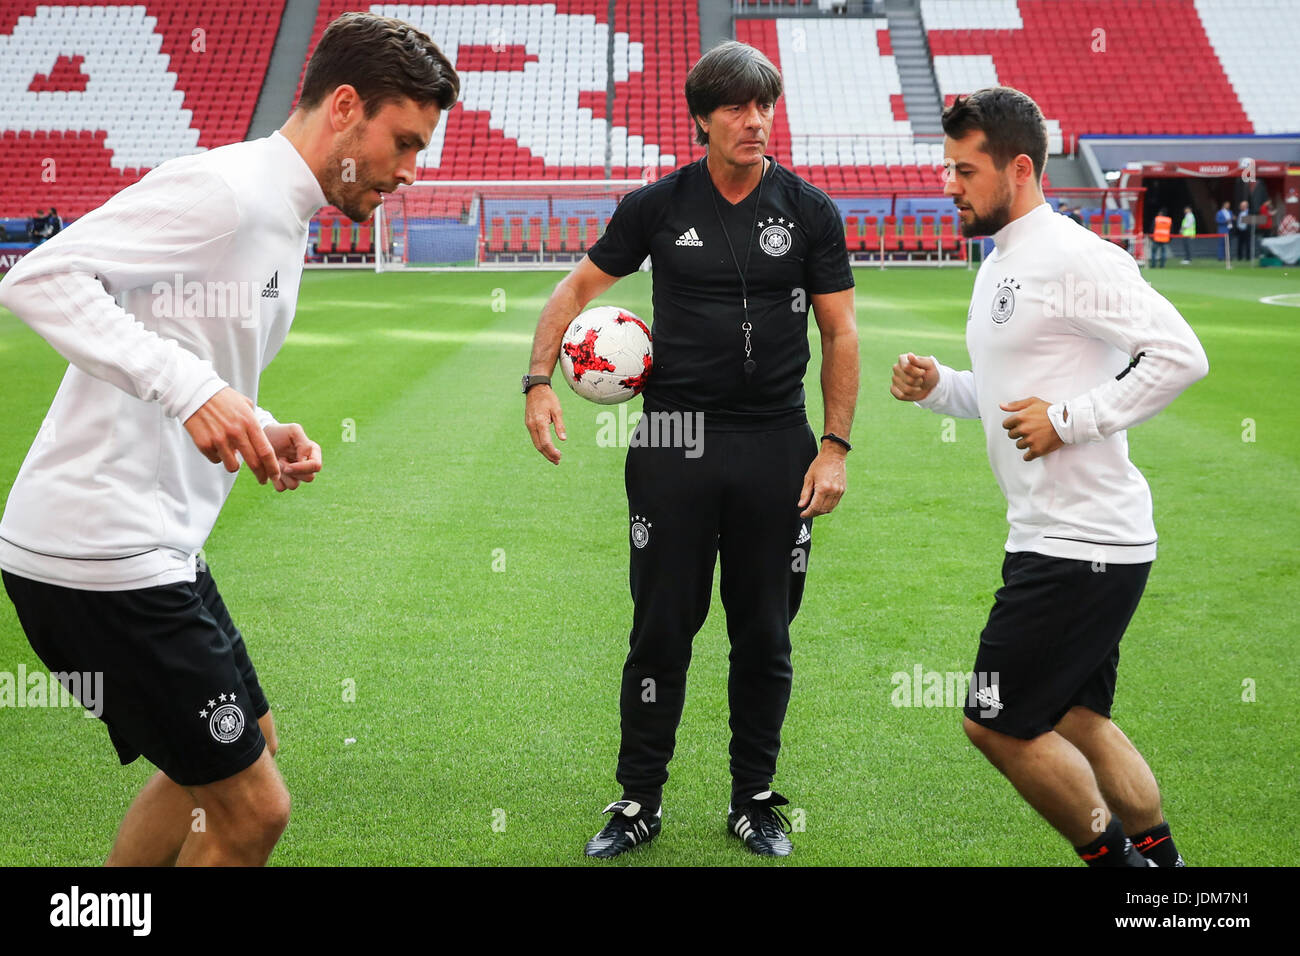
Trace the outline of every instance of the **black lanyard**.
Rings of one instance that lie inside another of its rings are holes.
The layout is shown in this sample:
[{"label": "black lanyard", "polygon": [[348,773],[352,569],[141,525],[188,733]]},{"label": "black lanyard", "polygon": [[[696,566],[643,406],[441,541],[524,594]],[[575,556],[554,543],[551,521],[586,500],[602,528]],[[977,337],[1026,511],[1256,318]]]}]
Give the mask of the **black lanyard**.
[{"label": "black lanyard", "polygon": [[711,188],[711,195],[716,215],[741,283],[743,319],[741,329],[744,334],[744,349],[745,359],[743,366],[747,385],[751,380],[757,364],[751,357],[752,349],[751,335],[752,327],[748,317],[746,276],[752,248],[752,239],[757,227],[763,187],[766,176],[766,165],[763,171],[757,190],[754,219],[747,241],[745,262],[742,268],[730,239],[729,231],[721,215],[720,207],[717,202],[717,189],[713,182],[707,166],[707,156],[701,160]]}]

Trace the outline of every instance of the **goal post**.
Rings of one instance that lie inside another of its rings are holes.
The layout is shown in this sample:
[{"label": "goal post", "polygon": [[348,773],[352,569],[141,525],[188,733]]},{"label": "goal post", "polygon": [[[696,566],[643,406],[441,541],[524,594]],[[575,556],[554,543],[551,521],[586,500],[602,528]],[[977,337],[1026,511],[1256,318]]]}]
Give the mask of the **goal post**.
[{"label": "goal post", "polygon": [[375,271],[440,271],[485,269],[567,269],[578,261],[602,233],[621,198],[645,184],[646,180],[577,179],[573,180],[421,180],[386,196],[375,217]]}]

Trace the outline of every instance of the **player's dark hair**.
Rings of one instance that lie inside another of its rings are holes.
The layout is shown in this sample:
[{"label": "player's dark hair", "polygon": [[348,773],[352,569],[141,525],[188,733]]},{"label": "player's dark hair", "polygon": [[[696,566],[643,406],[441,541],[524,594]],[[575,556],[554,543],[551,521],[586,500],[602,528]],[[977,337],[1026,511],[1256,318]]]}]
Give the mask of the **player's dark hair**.
[{"label": "player's dark hair", "polygon": [[330,23],[313,52],[306,69],[298,106],[303,109],[314,109],[341,85],[353,85],[361,99],[366,119],[372,118],[385,104],[407,97],[422,106],[435,102],[443,112],[450,109],[458,99],[461,81],[451,63],[427,35],[401,20],[364,13],[344,13]]},{"label": "player's dark hair", "polygon": [[1046,125],[1039,107],[1029,96],[1013,88],[1001,86],[982,89],[964,97],[960,96],[941,114],[944,133],[954,139],[960,139],[976,129],[985,135],[985,150],[992,158],[996,167],[1001,170],[1018,155],[1025,154],[1032,160],[1036,179],[1041,180],[1047,157],[1048,145]]},{"label": "player's dark hair", "polygon": [[708,135],[701,127],[696,117],[707,116],[720,106],[749,103],[753,100],[775,103],[784,90],[781,75],[771,61],[757,48],[735,41],[724,41],[711,49],[692,67],[685,81],[685,96],[696,132],[696,142],[701,145],[708,144]]}]

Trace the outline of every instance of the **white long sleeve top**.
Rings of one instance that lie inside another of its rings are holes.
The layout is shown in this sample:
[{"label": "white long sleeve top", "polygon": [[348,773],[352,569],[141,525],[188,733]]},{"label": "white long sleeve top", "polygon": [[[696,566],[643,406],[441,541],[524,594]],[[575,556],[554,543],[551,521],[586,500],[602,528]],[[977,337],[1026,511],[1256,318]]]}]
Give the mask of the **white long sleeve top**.
[{"label": "white long sleeve top", "polygon": [[[237,477],[200,454],[182,423],[226,385],[256,401],[260,373],[280,349],[294,316],[311,216],[326,202],[318,181],[292,143],[278,134],[166,162],[23,258],[0,284],[0,300],[71,363],[10,492],[0,524],[0,568],[46,583],[91,590],[125,590],[195,579],[195,555],[206,540]],[[257,416],[264,427],[275,419],[259,407]]]},{"label": "white long sleeve top", "polygon": [[[1187,387],[1208,373],[1208,360],[1196,336],[1177,310],[1142,278],[1137,264],[1127,252],[1052,210],[1045,202],[994,234],[995,247],[978,270],[968,314],[966,338],[972,369],[961,372],[940,364],[938,385],[919,405],[939,413],[983,420],[989,462],[1007,502],[1007,552],[1031,551],[1057,557],[1124,564],[1154,561],[1157,543],[1149,485],[1128,457],[1127,429],[1154,416]],[[1001,423],[1009,416],[999,405],[1035,396],[1050,403],[1049,417],[1065,446],[1028,463]]]}]

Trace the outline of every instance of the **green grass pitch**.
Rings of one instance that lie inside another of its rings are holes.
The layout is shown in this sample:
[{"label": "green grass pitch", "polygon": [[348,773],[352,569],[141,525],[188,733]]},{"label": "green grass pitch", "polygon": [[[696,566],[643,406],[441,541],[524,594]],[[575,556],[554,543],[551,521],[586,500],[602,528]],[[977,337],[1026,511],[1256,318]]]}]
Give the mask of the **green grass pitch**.
[{"label": "green grass pitch", "polygon": [[[569,436],[559,468],[544,462],[527,439],[518,387],[537,315],[557,273],[375,274],[337,271],[307,273],[293,333],[263,379],[261,403],[322,443],[325,469],[315,484],[279,496],[244,472],[205,549],[272,702],[283,746],[278,759],[295,802],[291,823],[271,861],[277,865],[574,864],[617,789],[613,774],[618,735],[617,690],[631,613],[622,448],[600,446],[601,410],[560,387]],[[804,608],[793,626],[795,681],[776,786],[797,807],[794,865],[1078,865],[1071,851],[964,739],[957,707],[894,707],[892,673],[968,671],[998,579],[1006,521],[976,422],[959,421],[945,442],[942,419],[889,397],[888,372],[899,351],[923,351],[965,368],[964,324],[973,271],[857,270],[862,377],[847,495],[834,515],[817,520]],[[1168,267],[1153,280],[1198,330],[1212,371],[1158,418],[1130,432],[1132,455],[1153,487],[1161,554],[1123,648],[1115,718],[1153,765],[1180,848],[1191,864],[1296,865],[1300,804],[1297,581],[1300,570],[1300,421],[1290,397],[1300,363],[1300,309],[1260,304],[1261,296],[1300,295],[1300,271]],[[0,750],[6,770],[0,810],[0,864],[98,864],[130,799],[152,770],[143,760],[120,769],[102,726],[71,710],[0,709]],[[718,599],[695,644],[686,708],[665,797],[665,830],[657,841],[612,865],[761,864],[724,831],[728,791],[725,627]],[[0,310],[0,372],[5,427],[0,432],[0,492],[7,493],[66,364],[15,317]],[[6,599],[0,602],[0,671],[39,667]],[[603,300],[650,315],[648,275],[621,281]],[[816,329],[807,390],[813,427],[821,425]]]}]

